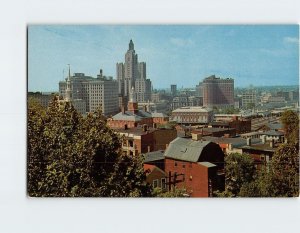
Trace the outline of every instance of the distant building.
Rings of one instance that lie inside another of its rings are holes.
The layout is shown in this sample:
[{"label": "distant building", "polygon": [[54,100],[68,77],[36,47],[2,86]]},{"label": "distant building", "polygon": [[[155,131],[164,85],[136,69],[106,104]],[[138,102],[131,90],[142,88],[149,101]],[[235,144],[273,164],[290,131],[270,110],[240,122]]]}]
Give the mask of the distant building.
[{"label": "distant building", "polygon": [[196,85],[196,91],[195,96],[199,97],[203,97],[203,83],[201,82],[200,81],[198,85]]},{"label": "distant building", "polygon": [[213,192],[217,190],[223,191],[225,186],[224,173],[224,154],[219,146],[213,142],[189,139],[185,138],[175,138],[169,145],[165,152],[165,171],[168,178],[168,182],[170,185],[170,189],[174,188],[174,187],[187,189],[186,190],[189,196],[194,197],[209,197],[213,196]]},{"label": "distant building", "polygon": [[171,94],[172,96],[176,96],[177,92],[177,85],[175,84],[171,84]]},{"label": "distant building", "polygon": [[172,114],[170,118],[171,121],[176,121],[177,123],[190,124],[207,124],[213,121],[213,110],[209,108],[201,107],[183,107],[172,111]]},{"label": "distant building", "polygon": [[236,116],[234,116],[226,120],[219,121],[215,121],[210,124],[212,127],[227,128],[233,128],[235,129],[237,134],[239,134],[246,133],[251,131],[251,119],[246,119]]},{"label": "distant building", "polygon": [[172,110],[183,107],[201,106],[202,106],[203,102],[203,98],[201,97],[191,96],[185,95],[182,95],[174,97],[171,104],[171,108]]},{"label": "distant building", "polygon": [[[118,88],[118,82],[111,77],[104,76],[101,69],[100,72],[97,76],[97,79],[90,76],[87,76],[83,73],[76,73],[72,76],[70,76],[70,88],[71,90],[70,97],[72,100],[74,107],[79,111],[83,113],[96,111],[97,109],[101,109],[102,113],[107,116],[117,113],[119,109]],[[65,81],[59,81],[59,91],[60,95],[66,98],[67,82]]]},{"label": "distant building", "polygon": [[252,89],[250,89],[242,93],[242,105],[245,109],[246,106],[246,108],[252,105],[256,106],[257,102],[256,91]]},{"label": "distant building", "polygon": [[155,103],[160,102],[161,98],[161,94],[158,92],[156,93],[152,93],[151,96],[151,101]]},{"label": "distant building", "polygon": [[30,98],[34,99],[45,108],[47,108],[49,104],[49,102],[53,99],[56,94],[57,93],[49,93],[33,92],[28,92],[28,99],[30,99]]},{"label": "distant building", "polygon": [[203,106],[214,107],[212,106],[220,107],[224,107],[233,106],[234,104],[234,80],[230,78],[223,79],[219,78],[218,78],[214,75],[204,79],[202,84],[203,86]]}]

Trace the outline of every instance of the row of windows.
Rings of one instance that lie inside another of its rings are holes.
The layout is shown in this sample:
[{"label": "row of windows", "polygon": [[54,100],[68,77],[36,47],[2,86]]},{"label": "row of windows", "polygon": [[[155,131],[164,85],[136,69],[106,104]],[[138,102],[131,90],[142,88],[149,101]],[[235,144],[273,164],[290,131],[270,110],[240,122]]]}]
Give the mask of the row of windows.
[{"label": "row of windows", "polygon": [[[161,178],[160,188],[165,189],[167,188],[166,179],[167,178]],[[152,182],[153,188],[155,188],[159,187],[159,179],[157,179],[153,180],[153,184]]]}]

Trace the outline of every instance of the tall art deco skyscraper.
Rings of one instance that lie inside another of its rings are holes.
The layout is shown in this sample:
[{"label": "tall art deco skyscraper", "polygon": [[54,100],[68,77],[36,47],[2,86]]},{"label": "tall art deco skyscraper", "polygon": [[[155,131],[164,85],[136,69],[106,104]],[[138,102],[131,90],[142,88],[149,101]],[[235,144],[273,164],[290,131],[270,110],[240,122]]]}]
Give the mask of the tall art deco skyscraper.
[{"label": "tall art deco skyscraper", "polygon": [[[138,56],[135,52],[134,48],[134,44],[132,40],[130,40],[128,49],[125,55],[125,63],[116,63],[116,74],[119,85],[119,94],[125,102],[128,101],[131,89],[134,87],[136,92],[136,100],[139,102],[146,102],[150,100],[151,96],[151,80],[146,78],[146,62],[138,62]],[[126,103],[122,104],[126,105]]]}]

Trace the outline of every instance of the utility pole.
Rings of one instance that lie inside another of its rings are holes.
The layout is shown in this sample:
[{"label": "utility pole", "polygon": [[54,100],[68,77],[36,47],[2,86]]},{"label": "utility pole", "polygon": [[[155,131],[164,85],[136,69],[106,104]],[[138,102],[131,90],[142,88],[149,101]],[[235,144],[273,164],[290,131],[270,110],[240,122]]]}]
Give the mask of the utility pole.
[{"label": "utility pole", "polygon": [[[175,188],[177,183],[179,183],[184,182],[185,178],[185,174],[181,173],[182,174],[177,174],[177,172],[174,172],[173,176],[170,170],[169,172],[167,185],[168,185],[168,190],[171,191],[171,189],[172,185],[175,190]],[[182,176],[182,178],[180,179],[177,178],[179,177]]]}]

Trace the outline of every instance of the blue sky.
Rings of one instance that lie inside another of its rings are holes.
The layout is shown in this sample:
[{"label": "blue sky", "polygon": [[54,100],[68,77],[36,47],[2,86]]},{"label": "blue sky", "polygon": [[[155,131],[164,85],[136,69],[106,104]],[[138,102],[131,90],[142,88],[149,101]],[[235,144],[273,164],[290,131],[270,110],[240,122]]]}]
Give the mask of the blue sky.
[{"label": "blue sky", "polygon": [[147,77],[151,79],[154,88],[169,88],[171,84],[175,84],[179,87],[193,87],[206,77],[213,74],[225,78],[230,77],[235,79],[235,86],[245,87],[251,84],[255,86],[266,85],[299,85],[299,25],[254,25],[240,26],[221,25],[217,26],[209,25],[131,25],[127,26],[115,25],[30,25],[28,29],[28,91],[58,91],[58,82],[63,79],[63,69],[67,75],[67,64],[71,64],[71,72],[81,72],[94,77],[99,73],[99,68],[103,69],[104,75],[116,77],[116,62],[124,62],[124,56],[128,48],[128,44],[131,38],[135,45],[135,50],[138,55],[138,59],[147,63]]}]

